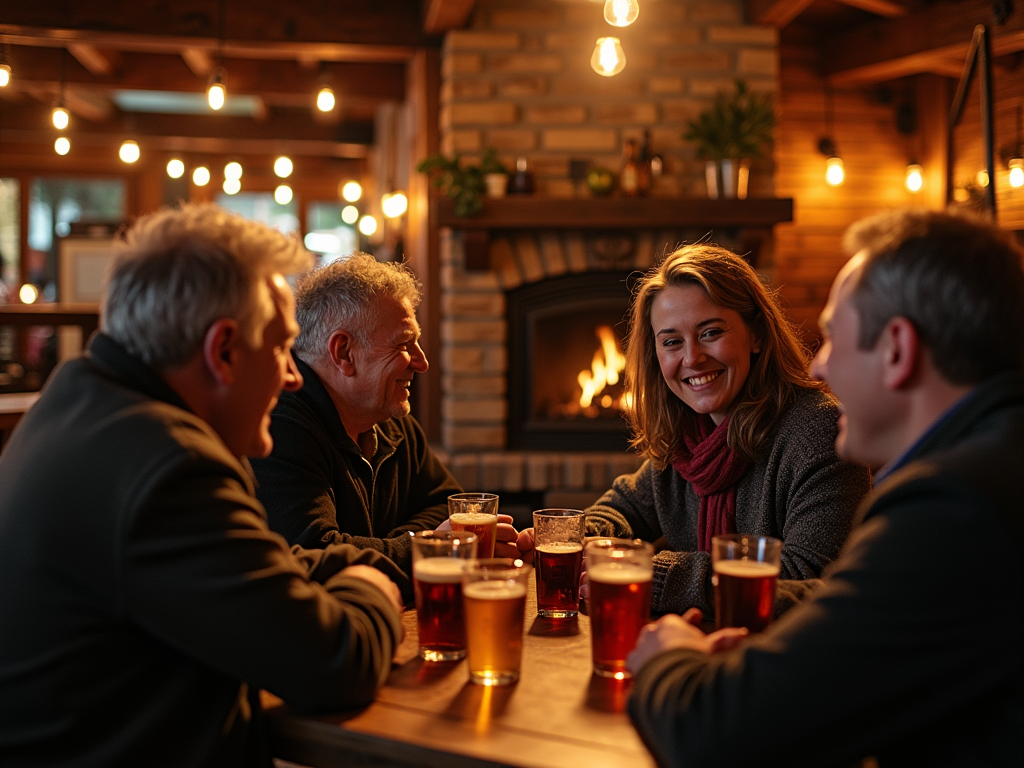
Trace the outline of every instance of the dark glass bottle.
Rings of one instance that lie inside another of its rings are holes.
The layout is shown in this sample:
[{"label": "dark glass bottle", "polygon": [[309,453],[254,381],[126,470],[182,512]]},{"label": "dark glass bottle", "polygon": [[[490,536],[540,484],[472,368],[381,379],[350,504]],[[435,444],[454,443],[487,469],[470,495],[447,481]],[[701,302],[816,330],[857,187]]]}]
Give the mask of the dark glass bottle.
[{"label": "dark glass bottle", "polygon": [[520,156],[516,162],[516,171],[509,184],[508,194],[532,194],[534,191],[534,178],[532,173],[529,169],[526,157]]},{"label": "dark glass bottle", "polygon": [[637,161],[638,181],[638,195],[645,196],[649,193],[652,185],[652,171],[651,167],[652,153],[650,138],[650,130],[645,130],[643,134],[643,139],[639,148]]},{"label": "dark glass bottle", "polygon": [[635,139],[628,139],[625,143],[625,161],[620,172],[619,183],[620,192],[625,196],[637,196],[639,192],[639,183],[638,146]]}]

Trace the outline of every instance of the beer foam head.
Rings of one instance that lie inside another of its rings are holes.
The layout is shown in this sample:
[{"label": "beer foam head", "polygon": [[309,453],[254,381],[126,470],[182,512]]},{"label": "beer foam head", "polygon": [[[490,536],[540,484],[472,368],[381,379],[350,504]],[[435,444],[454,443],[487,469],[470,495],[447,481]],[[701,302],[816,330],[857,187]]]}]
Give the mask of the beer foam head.
[{"label": "beer foam head", "polygon": [[582,551],[583,547],[583,543],[571,542],[549,542],[536,545],[536,551],[552,554],[565,554]]},{"label": "beer foam head", "polygon": [[460,581],[462,573],[466,566],[467,560],[448,557],[431,557],[421,559],[413,564],[413,577],[419,581],[434,583],[456,583]]},{"label": "beer foam head", "polygon": [[609,584],[628,584],[645,582],[652,580],[652,569],[639,564],[633,563],[602,562],[587,567],[587,578],[592,581]]},{"label": "beer foam head", "polygon": [[491,514],[483,512],[459,512],[451,514],[450,519],[452,523],[464,525],[481,525],[494,523],[497,519],[497,514]]},{"label": "beer foam head", "polygon": [[495,580],[493,581],[479,581],[465,584],[463,588],[463,596],[483,600],[507,600],[525,597],[526,593],[526,585],[512,581]]},{"label": "beer foam head", "polygon": [[744,578],[765,578],[779,575],[780,570],[779,566],[769,563],[742,559],[740,560],[719,560],[713,564],[714,572],[729,576]]}]

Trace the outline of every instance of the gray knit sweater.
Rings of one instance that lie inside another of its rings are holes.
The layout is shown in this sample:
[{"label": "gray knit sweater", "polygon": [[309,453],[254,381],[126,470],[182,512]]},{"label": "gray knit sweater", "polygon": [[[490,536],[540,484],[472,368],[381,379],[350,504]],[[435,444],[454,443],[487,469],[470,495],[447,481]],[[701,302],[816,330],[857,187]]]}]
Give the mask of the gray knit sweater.
[{"label": "gray knit sweater", "polygon": [[[818,579],[824,566],[835,559],[850,531],[854,513],[871,486],[868,470],[840,461],[833,450],[839,412],[833,400],[821,392],[808,391],[801,394],[779,424],[773,442],[739,480],[736,495],[736,532],[774,536],[784,541],[780,580]],[[652,606],[654,612],[682,612],[693,605],[712,617],[714,604],[710,553],[696,551],[699,498],[671,465],[659,470],[648,460],[635,473],[618,477],[609,491],[587,510],[587,535],[638,538],[653,542],[664,536],[668,548],[655,555]],[[780,581],[780,610],[801,593],[800,586]]]}]

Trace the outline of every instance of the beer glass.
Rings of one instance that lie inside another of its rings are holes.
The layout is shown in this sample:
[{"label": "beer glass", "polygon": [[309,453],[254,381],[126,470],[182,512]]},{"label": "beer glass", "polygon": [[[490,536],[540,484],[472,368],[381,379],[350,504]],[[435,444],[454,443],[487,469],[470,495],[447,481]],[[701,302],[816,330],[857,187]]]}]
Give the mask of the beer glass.
[{"label": "beer glass", "polygon": [[521,662],[525,607],[529,573],[532,569],[521,561],[503,558],[472,560],[463,573],[463,594],[467,633],[468,664],[471,682],[479,685],[496,686],[512,684],[518,680]]},{"label": "beer glass", "polygon": [[464,658],[466,653],[466,640],[462,586],[462,574],[468,562],[475,557],[478,540],[475,534],[464,531],[410,531],[412,551],[412,570],[415,594],[420,657],[433,662],[458,660]]},{"label": "beer glass", "polygon": [[585,526],[584,511],[569,509],[544,509],[533,512],[537,601],[538,615],[548,618],[569,618],[578,614],[580,576],[582,563]]},{"label": "beer glass", "polygon": [[450,527],[452,531],[465,530],[477,534],[478,540],[477,556],[481,558],[493,558],[498,518],[498,496],[490,493],[460,493],[448,497]]},{"label": "beer glass", "polygon": [[612,539],[604,538],[590,541],[585,548],[589,597],[588,606],[590,619],[594,671],[599,675],[621,679],[631,676],[625,667],[626,656],[634,649],[640,629],[649,621],[653,570],[653,548],[651,544],[637,540]]},{"label": "beer glass", "polygon": [[776,538],[738,534],[715,536],[712,541],[712,581],[715,592],[716,627],[745,627],[752,633],[762,631],[772,621],[780,563],[782,542]]}]

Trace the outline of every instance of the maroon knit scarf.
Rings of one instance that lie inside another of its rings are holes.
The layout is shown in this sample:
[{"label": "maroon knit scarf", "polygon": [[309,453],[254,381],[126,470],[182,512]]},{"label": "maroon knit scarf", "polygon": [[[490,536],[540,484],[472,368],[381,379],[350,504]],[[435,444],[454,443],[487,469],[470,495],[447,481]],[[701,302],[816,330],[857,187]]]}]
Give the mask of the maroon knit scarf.
[{"label": "maroon knit scarf", "polygon": [[671,464],[683,479],[687,481],[700,499],[697,537],[699,551],[711,552],[712,537],[735,532],[735,485],[751,463],[730,449],[727,444],[728,416],[716,428],[710,417],[701,417],[697,419],[698,435],[692,435],[686,430],[683,435],[684,444],[691,455],[687,458],[676,458]]}]

